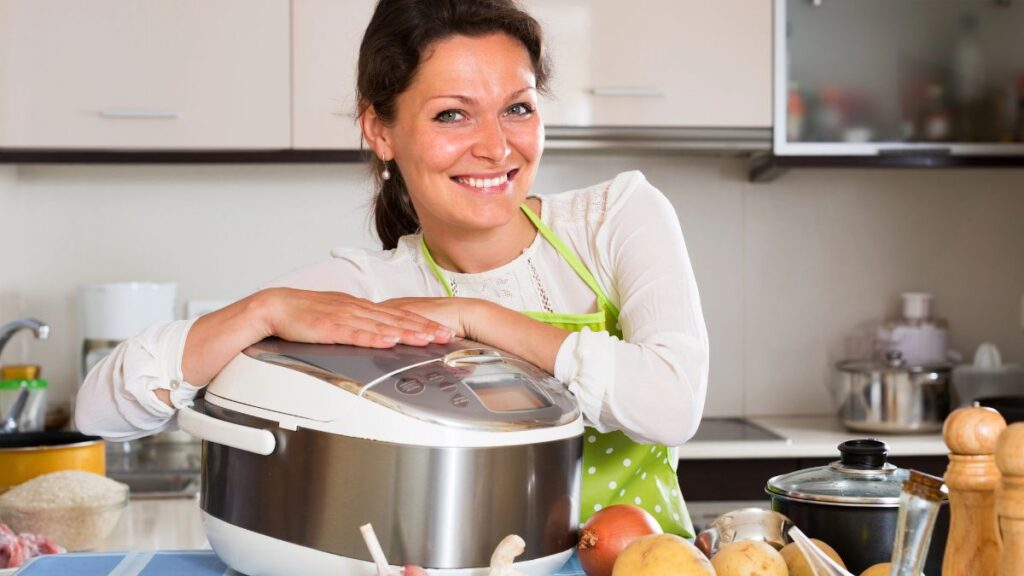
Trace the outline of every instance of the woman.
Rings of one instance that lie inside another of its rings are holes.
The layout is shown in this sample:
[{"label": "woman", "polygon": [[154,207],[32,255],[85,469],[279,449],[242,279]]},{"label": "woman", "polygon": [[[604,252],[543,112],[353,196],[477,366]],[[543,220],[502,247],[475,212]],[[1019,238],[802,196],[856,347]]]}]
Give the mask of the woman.
[{"label": "woman", "polygon": [[662,447],[682,445],[696,430],[704,403],[708,365],[708,342],[695,282],[679,226],[670,203],[636,171],[588,188],[541,197],[529,195],[543,149],[543,126],[536,102],[548,76],[539,25],[510,0],[381,0],[364,35],[358,66],[359,123],[374,159],[378,190],[373,209],[384,251],[334,250],[331,260],[289,273],[267,288],[198,320],[158,324],[124,344],[89,374],[78,397],[77,424],[84,431],[124,440],[172,427],[175,409],[186,405],[240,350],[270,335],[294,341],[380,347],[444,342],[453,336],[466,337],[509,351],[552,373],[574,393],[589,424],[585,441],[582,520],[609,503],[627,502],[648,508],[667,531],[693,536],[674,472],[674,451]]}]

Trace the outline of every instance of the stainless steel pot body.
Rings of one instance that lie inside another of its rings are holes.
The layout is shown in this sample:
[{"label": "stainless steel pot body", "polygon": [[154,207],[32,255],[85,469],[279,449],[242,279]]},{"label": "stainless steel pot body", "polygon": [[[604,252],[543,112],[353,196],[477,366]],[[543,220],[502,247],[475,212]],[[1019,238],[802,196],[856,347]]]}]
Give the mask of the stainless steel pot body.
[{"label": "stainless steel pot body", "polygon": [[883,433],[913,433],[939,431],[949,411],[949,394],[950,368],[946,366],[924,367],[908,367],[899,362],[880,364],[855,361],[837,363],[835,389],[839,420],[850,430]]},{"label": "stainless steel pot body", "polygon": [[371,522],[390,563],[400,565],[408,563],[433,568],[486,567],[496,544],[508,534],[519,534],[526,542],[526,551],[516,560],[529,560],[563,552],[576,544],[582,449],[581,437],[538,444],[481,448],[435,448],[367,440],[303,429],[291,431],[255,417],[199,401],[195,408],[215,418],[273,432],[277,447],[271,455],[263,456],[210,442],[203,442],[201,509],[235,526],[281,540],[351,558],[372,561],[358,527]]},{"label": "stainless steel pot body", "polygon": [[[874,564],[890,561],[895,538],[899,508],[895,506],[849,506],[830,503],[806,501],[771,493],[771,509],[785,515],[808,536],[822,540],[832,546],[843,560],[851,573],[859,574]],[[949,518],[949,506],[943,505],[937,518],[924,570],[927,576],[941,576],[942,559],[948,534]]]}]

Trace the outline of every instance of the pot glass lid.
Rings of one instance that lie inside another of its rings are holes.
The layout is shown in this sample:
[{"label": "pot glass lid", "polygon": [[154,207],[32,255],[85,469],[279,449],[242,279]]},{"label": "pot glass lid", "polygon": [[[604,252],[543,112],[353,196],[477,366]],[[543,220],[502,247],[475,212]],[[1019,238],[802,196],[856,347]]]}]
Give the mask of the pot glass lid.
[{"label": "pot glass lid", "polygon": [[840,459],[828,465],[805,469],[775,477],[769,480],[766,490],[770,493],[798,500],[850,506],[898,506],[903,481],[909,477],[909,471],[885,462],[889,447],[879,440],[850,440],[839,445]]}]

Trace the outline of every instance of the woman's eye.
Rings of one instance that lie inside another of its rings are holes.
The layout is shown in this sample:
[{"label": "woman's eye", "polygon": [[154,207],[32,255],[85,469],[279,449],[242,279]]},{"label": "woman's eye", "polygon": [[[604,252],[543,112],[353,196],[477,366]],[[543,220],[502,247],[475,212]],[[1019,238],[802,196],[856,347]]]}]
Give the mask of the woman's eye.
[{"label": "woman's eye", "polygon": [[528,115],[533,112],[533,108],[529,105],[525,103],[519,103],[515,104],[508,109],[508,113],[519,116],[524,116]]},{"label": "woman's eye", "polygon": [[434,119],[439,122],[446,123],[451,123],[456,122],[463,119],[463,114],[456,110],[445,110],[436,115]]}]

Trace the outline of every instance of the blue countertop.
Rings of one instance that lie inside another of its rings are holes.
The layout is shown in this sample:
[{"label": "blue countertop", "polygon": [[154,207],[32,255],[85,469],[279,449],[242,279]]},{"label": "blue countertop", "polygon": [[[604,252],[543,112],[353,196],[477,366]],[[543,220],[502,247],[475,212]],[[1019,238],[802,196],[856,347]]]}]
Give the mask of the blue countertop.
[{"label": "blue countertop", "polygon": [[[71,574],[78,576],[229,576],[238,574],[229,568],[210,550],[191,551],[110,553],[60,554],[36,558],[17,572],[17,576],[65,576]],[[575,556],[553,576],[584,576]]]}]

